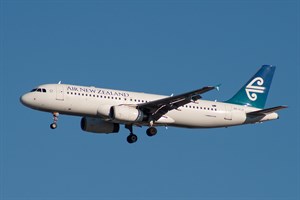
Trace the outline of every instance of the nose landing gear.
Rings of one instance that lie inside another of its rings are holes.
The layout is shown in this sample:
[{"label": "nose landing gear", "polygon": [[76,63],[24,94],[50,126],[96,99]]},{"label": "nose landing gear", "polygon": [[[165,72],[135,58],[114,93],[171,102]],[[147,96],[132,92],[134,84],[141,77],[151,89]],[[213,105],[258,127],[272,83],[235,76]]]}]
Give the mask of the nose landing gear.
[{"label": "nose landing gear", "polygon": [[52,129],[56,129],[57,128],[57,124],[59,113],[58,112],[54,112],[53,115],[53,122],[54,123],[50,124],[50,128]]}]

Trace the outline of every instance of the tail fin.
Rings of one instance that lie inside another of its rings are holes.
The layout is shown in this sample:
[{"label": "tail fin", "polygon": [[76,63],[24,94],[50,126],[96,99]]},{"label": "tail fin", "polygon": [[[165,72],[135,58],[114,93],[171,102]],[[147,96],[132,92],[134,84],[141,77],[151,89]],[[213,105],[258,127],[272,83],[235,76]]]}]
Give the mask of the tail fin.
[{"label": "tail fin", "polygon": [[264,108],[273,77],[275,70],[276,66],[267,65],[263,65],[253,77],[235,94],[232,98],[225,102],[229,103],[242,105],[246,105],[258,108]]}]

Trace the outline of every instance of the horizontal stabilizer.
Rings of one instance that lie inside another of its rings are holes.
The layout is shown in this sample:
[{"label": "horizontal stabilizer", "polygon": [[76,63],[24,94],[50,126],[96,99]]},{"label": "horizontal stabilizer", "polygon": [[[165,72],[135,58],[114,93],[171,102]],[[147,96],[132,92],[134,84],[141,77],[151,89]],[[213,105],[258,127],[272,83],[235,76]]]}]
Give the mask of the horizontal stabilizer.
[{"label": "horizontal stabilizer", "polygon": [[274,107],[260,110],[247,113],[248,116],[260,116],[275,112],[275,111],[280,110],[288,107],[286,106],[276,106],[278,107]]}]

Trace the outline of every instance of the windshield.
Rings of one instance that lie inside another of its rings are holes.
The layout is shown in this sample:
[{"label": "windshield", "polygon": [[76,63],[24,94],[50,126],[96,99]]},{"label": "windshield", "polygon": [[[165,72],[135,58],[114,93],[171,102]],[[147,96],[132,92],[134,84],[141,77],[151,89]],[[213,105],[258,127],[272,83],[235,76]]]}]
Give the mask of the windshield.
[{"label": "windshield", "polygon": [[42,88],[36,88],[34,89],[33,89],[29,92],[41,92],[46,93],[46,89]]}]

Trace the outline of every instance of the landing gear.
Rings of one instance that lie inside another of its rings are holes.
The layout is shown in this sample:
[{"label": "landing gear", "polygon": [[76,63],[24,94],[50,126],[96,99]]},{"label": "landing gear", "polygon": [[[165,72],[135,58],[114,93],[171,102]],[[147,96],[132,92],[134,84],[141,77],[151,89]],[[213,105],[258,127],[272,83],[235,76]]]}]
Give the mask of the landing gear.
[{"label": "landing gear", "polygon": [[151,137],[157,134],[157,129],[154,127],[149,127],[146,132],[149,137]]},{"label": "landing gear", "polygon": [[50,123],[50,128],[52,129],[56,129],[57,128],[57,124],[56,123],[52,123],[51,125]]},{"label": "landing gear", "polygon": [[138,139],[137,135],[133,134],[133,129],[132,125],[127,125],[126,123],[125,128],[129,130],[130,132],[129,136],[127,138],[127,142],[131,144],[136,142]]},{"label": "landing gear", "polygon": [[127,138],[127,142],[131,144],[136,142],[138,138],[136,135],[131,133]]},{"label": "landing gear", "polygon": [[[136,142],[138,139],[137,134],[136,136],[133,132],[133,129],[132,124],[127,124],[126,123],[125,128],[129,130],[130,132],[129,136],[127,138],[127,142],[131,144]],[[148,128],[146,132],[148,136],[152,137],[153,136],[157,134],[157,129],[154,127],[152,126]]]},{"label": "landing gear", "polygon": [[58,112],[54,112],[53,115],[53,122],[50,126],[51,129],[56,129],[57,128],[57,124],[59,113]]}]

